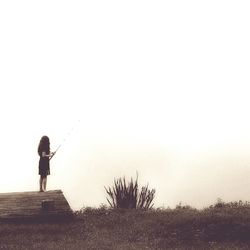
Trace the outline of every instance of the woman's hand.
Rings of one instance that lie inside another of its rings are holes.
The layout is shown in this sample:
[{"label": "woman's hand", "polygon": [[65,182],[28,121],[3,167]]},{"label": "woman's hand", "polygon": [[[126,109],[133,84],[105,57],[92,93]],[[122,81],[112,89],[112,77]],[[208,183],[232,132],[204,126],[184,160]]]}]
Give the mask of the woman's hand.
[{"label": "woman's hand", "polygon": [[51,152],[50,155],[49,159],[50,159],[54,156],[56,152]]}]

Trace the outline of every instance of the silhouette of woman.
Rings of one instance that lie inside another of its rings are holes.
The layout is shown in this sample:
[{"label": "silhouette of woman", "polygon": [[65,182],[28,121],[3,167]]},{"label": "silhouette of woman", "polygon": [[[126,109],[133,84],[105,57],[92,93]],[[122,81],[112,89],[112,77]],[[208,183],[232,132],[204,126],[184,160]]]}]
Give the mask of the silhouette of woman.
[{"label": "silhouette of woman", "polygon": [[50,141],[48,136],[43,136],[40,140],[40,142],[38,148],[38,153],[40,157],[39,164],[40,185],[40,192],[44,192],[46,191],[47,179],[47,175],[50,175],[50,159],[53,157],[54,153],[53,151],[51,154],[50,149]]}]

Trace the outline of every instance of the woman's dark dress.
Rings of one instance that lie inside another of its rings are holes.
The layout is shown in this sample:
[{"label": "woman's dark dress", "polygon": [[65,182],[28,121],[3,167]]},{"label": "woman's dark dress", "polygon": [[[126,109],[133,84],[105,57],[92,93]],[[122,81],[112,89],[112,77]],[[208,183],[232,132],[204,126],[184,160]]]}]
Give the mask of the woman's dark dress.
[{"label": "woman's dark dress", "polygon": [[[43,152],[39,153],[40,157],[39,164],[39,175],[43,176],[41,177],[47,177],[45,176],[50,175],[50,165],[49,158],[47,157],[42,157],[42,153]],[[46,152],[46,154],[49,154],[49,152]]]}]

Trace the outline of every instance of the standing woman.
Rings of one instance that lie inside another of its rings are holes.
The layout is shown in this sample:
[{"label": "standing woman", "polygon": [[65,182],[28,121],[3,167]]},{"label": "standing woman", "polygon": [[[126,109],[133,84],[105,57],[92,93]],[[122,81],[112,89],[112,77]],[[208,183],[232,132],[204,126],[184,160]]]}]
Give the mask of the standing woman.
[{"label": "standing woman", "polygon": [[38,148],[38,153],[40,157],[39,164],[40,185],[40,192],[45,192],[46,190],[47,179],[47,175],[50,175],[50,160],[53,156],[54,155],[53,151],[51,154],[50,149],[50,141],[48,136],[43,136],[40,141]]}]

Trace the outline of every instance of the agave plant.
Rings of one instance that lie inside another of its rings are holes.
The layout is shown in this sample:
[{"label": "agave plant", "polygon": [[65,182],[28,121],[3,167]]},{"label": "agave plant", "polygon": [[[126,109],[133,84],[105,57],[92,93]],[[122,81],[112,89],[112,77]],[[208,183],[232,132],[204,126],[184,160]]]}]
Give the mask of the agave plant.
[{"label": "agave plant", "polygon": [[155,189],[150,190],[147,184],[147,186],[143,186],[139,192],[138,179],[138,173],[135,181],[131,178],[130,182],[126,183],[125,177],[117,179],[114,179],[114,185],[111,189],[111,187],[107,188],[105,186],[105,189],[108,195],[108,198],[106,198],[109,204],[112,208],[117,208],[134,209],[138,208],[143,209],[147,209],[152,208],[154,204],[152,204],[152,202],[155,196]]}]

